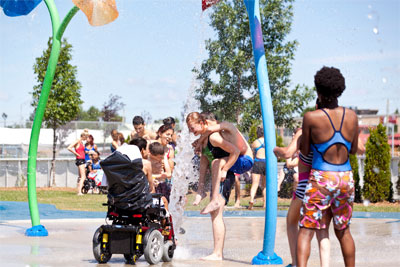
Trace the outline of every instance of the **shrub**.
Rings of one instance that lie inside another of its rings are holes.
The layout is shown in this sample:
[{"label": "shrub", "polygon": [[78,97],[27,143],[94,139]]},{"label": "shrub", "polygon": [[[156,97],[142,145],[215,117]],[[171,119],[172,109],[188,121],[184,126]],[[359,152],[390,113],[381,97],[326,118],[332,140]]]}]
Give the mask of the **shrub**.
[{"label": "shrub", "polygon": [[[398,176],[397,185],[396,186],[398,194],[400,194],[400,173]],[[399,170],[400,168],[400,163],[399,161],[398,168]]]},{"label": "shrub", "polygon": [[379,124],[376,129],[370,129],[370,136],[366,144],[366,154],[365,165],[363,193],[364,199],[368,199],[372,202],[377,202],[387,200],[391,201],[391,182],[390,159],[391,161],[390,152],[390,148],[388,142],[387,143],[386,129],[383,125]]},{"label": "shrub", "polygon": [[356,155],[350,155],[350,162],[352,169],[354,182],[355,190],[355,197],[354,201],[357,203],[361,203],[362,201],[362,194],[360,184],[359,169],[358,160]]},{"label": "shrub", "polygon": [[249,144],[252,144],[257,138],[257,129],[258,125],[262,124],[261,123],[260,121],[254,121],[249,130]]}]

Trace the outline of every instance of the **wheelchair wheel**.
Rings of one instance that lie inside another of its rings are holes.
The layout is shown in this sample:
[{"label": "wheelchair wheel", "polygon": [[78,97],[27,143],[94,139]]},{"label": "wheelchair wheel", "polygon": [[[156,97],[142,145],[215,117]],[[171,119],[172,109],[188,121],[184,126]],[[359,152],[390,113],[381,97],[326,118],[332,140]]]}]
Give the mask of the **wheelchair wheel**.
[{"label": "wheelchair wheel", "polygon": [[163,255],[164,239],[164,238],[161,233],[161,232],[155,229],[148,229],[146,233],[144,239],[145,244],[144,247],[144,254],[146,261],[150,264],[155,264],[159,263]]},{"label": "wheelchair wheel", "polygon": [[102,245],[103,233],[102,234],[103,231],[101,227],[97,229],[93,237],[93,254],[97,262],[98,261],[100,263],[107,263],[110,259],[112,255],[108,250],[102,250],[101,245]]},{"label": "wheelchair wheel", "polygon": [[87,190],[86,186],[83,186],[81,190],[82,194],[87,194],[88,192],[88,188]]},{"label": "wheelchair wheel", "polygon": [[87,194],[90,188],[90,185],[86,179],[85,180],[84,182],[81,190],[82,194]]},{"label": "wheelchair wheel", "polygon": [[172,240],[169,240],[164,243],[164,244],[162,260],[165,262],[168,262],[172,261],[172,260],[174,253],[173,243]]},{"label": "wheelchair wheel", "polygon": [[138,258],[139,258],[138,255],[134,254],[124,254],[124,257],[126,261],[126,263],[131,264],[135,264]]}]

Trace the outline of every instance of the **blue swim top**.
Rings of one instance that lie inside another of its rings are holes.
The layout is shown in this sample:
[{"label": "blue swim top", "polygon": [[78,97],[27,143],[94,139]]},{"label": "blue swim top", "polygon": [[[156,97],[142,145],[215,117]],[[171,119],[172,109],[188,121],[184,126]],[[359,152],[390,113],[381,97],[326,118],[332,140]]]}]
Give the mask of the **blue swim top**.
[{"label": "blue swim top", "polygon": [[329,140],[325,142],[320,144],[316,144],[312,143],[311,148],[314,153],[313,158],[312,164],[312,168],[323,171],[338,171],[336,172],[345,171],[350,171],[351,169],[349,158],[342,164],[334,164],[329,162],[324,159],[324,155],[327,150],[334,145],[341,144],[345,146],[349,154],[351,147],[351,142],[347,141],[343,136],[341,132],[344,119],[345,115],[345,109],[343,106],[343,114],[340,129],[337,131],[334,126],[332,121],[328,113],[323,109],[321,109],[328,117],[334,132],[333,136]]},{"label": "blue swim top", "polygon": [[262,148],[265,148],[265,143],[260,141],[261,140],[257,139],[260,144],[260,146],[258,146],[258,147],[254,149],[254,150],[256,154],[258,150]]}]

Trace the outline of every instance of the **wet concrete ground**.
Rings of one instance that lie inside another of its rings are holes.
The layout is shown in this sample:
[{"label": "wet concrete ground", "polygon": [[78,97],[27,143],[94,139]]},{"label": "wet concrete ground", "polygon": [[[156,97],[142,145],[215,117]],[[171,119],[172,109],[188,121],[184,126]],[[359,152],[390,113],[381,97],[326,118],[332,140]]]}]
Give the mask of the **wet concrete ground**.
[{"label": "wet concrete ground", "polygon": [[[97,227],[104,223],[104,219],[61,219],[57,220],[42,220],[41,222],[49,232],[49,237],[28,237],[24,235],[25,230],[31,226],[30,221],[24,220],[4,221],[0,222],[0,258],[1,266],[127,266],[122,255],[114,255],[108,264],[97,264],[92,253],[92,237]],[[211,253],[213,247],[211,223],[209,218],[199,217],[186,217],[183,226],[187,233],[179,236],[179,245],[175,253],[174,260],[169,263],[161,263],[155,266],[192,266],[248,266],[255,255],[262,250],[264,229],[264,217],[231,217],[225,219],[227,230],[225,246],[225,260],[221,262],[206,262],[198,259]],[[354,218],[351,226],[351,230],[356,243],[356,266],[400,266],[400,219],[362,219]],[[290,256],[286,234],[285,218],[278,217],[277,225],[275,251],[284,261],[284,266],[290,263]],[[331,266],[344,266],[339,244],[332,231],[331,236]],[[319,266],[318,246],[314,238],[312,245],[312,250],[308,266]],[[142,256],[137,263],[137,266],[148,266],[146,260]]]}]

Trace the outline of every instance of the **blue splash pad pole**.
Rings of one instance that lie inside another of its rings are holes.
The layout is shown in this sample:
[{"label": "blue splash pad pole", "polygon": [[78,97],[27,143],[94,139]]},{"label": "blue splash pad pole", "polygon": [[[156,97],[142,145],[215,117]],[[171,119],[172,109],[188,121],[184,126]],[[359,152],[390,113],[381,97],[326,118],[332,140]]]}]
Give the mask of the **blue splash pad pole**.
[{"label": "blue splash pad pole", "polygon": [[276,229],[277,211],[277,159],[273,153],[273,149],[276,145],[276,139],[274,119],[272,104],[265,53],[261,25],[261,20],[259,8],[259,0],[244,0],[248,14],[249,19],[252,43],[259,91],[264,132],[266,164],[266,180],[267,196],[266,203],[265,224],[263,250],[254,257],[252,261],[252,265],[283,264],[282,260],[274,251]]}]

